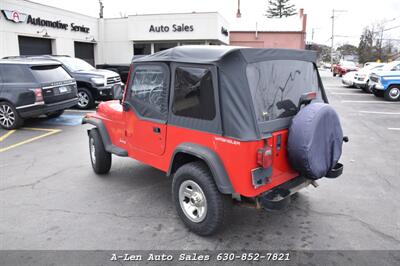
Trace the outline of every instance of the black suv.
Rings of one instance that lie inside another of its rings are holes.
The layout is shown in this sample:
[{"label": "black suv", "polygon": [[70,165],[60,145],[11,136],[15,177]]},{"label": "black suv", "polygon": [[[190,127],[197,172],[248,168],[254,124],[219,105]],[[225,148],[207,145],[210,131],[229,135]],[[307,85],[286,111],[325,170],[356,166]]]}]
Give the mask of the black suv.
[{"label": "black suv", "polygon": [[24,119],[39,116],[44,114],[50,117],[56,117],[61,115],[65,109],[76,105],[78,101],[77,92],[77,86],[75,81],[59,62],[47,60],[40,60],[24,59],[6,59],[0,60],[0,126],[5,129],[13,129],[17,128],[23,124]]},{"label": "black suv", "polygon": [[113,88],[115,86],[122,86],[121,79],[118,73],[109,70],[97,69],[82,59],[61,55],[44,55],[36,58],[47,58],[62,63],[72,77],[76,80],[78,88],[78,96],[79,100],[76,107],[80,109],[89,109],[93,107],[96,100],[110,100],[114,98],[112,94]]}]

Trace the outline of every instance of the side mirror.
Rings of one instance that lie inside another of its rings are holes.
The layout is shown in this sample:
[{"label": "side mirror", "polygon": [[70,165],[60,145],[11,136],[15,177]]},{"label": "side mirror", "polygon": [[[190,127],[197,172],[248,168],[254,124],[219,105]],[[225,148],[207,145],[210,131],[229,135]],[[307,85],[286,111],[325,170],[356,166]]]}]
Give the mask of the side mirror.
[{"label": "side mirror", "polygon": [[114,100],[122,100],[123,96],[123,89],[121,85],[119,84],[117,84],[112,87],[112,92]]}]

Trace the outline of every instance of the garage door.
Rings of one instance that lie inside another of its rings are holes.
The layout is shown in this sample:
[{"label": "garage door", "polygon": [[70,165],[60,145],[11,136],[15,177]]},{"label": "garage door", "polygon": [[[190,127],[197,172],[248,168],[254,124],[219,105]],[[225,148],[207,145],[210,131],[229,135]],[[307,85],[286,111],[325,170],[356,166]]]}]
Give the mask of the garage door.
[{"label": "garage door", "polygon": [[35,55],[52,54],[52,50],[51,39],[42,38],[38,38],[22,36],[18,36],[19,46],[20,55]]},{"label": "garage door", "polygon": [[94,44],[90,43],[80,42],[76,42],[74,43],[75,49],[75,57],[80,58],[84,60],[93,66],[95,65],[94,58]]}]

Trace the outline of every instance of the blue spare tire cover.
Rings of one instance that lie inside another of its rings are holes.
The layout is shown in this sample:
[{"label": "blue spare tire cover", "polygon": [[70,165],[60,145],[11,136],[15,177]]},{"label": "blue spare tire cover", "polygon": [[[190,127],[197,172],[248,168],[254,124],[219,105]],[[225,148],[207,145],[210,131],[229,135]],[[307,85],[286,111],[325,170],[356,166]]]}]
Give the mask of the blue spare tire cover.
[{"label": "blue spare tire cover", "polygon": [[287,147],[289,160],[292,167],[302,175],[307,178],[314,179],[318,179],[327,175],[330,170],[334,167],[339,160],[342,152],[343,136],[343,132],[337,112],[330,105],[323,103],[311,103],[301,109],[293,119],[289,130]]}]

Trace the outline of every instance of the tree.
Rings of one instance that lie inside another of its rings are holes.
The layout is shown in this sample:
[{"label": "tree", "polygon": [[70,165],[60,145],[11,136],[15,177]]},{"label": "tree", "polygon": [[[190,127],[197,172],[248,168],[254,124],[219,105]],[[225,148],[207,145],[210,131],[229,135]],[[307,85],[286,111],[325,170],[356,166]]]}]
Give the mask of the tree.
[{"label": "tree", "polygon": [[330,62],[331,55],[330,52],[330,47],[326,45],[322,44],[318,44],[314,43],[307,45],[307,47],[308,50],[313,50],[317,52],[317,56],[319,61],[328,62]]},{"label": "tree", "polygon": [[265,15],[269,18],[279,18],[291,16],[292,16],[298,13],[296,13],[295,5],[288,2],[291,0],[269,0],[268,3],[268,9]]},{"label": "tree", "polygon": [[374,40],[375,40],[375,35],[374,30],[369,27],[365,27],[363,31],[362,36],[361,34],[358,50],[359,59],[360,63],[363,63],[376,60],[376,48]]},{"label": "tree", "polygon": [[342,56],[345,55],[354,55],[358,54],[358,48],[356,46],[349,44],[343,44],[337,48],[337,50]]},{"label": "tree", "polygon": [[390,38],[387,32],[388,30],[386,25],[387,21],[383,20],[383,21],[377,23],[373,23],[369,26],[365,27],[360,38],[358,52],[360,63],[364,63],[370,61],[375,61],[379,60],[383,62],[389,61],[396,57],[395,55],[397,51]]}]

